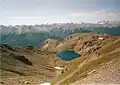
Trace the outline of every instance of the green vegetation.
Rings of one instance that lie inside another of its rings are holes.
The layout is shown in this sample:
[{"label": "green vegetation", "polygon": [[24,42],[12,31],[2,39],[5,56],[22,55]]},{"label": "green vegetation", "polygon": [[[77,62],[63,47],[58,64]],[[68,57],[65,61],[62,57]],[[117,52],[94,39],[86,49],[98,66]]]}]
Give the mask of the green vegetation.
[{"label": "green vegetation", "polygon": [[91,31],[95,32],[99,34],[103,34],[106,33],[107,34],[119,36],[120,34],[120,27],[107,28],[106,26],[106,28],[102,27],[98,28],[93,28]]},{"label": "green vegetation", "polygon": [[116,35],[120,35],[120,28],[119,26],[117,27],[109,28],[105,27],[107,28],[102,27],[88,28],[81,28],[65,29],[60,28],[58,29],[53,29],[49,32],[44,32],[34,33],[30,32],[32,33],[15,34],[2,34],[0,35],[1,43],[7,44],[15,46],[24,46],[29,45],[38,46],[42,44],[46,39],[51,39],[62,40],[66,37],[75,33],[84,33],[95,32],[99,34],[99,33],[102,34],[107,33],[105,34]]}]

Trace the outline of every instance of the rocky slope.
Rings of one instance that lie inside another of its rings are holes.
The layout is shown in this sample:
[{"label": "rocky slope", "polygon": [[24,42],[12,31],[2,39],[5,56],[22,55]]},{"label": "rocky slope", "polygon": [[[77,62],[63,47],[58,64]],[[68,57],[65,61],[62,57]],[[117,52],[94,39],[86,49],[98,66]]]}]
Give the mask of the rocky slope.
[{"label": "rocky slope", "polygon": [[[39,85],[44,82],[49,82],[53,84],[51,85],[69,85],[94,84],[92,83],[99,84],[120,84],[120,65],[119,67],[120,61],[120,36],[113,36],[105,34],[87,33],[77,33],[66,37],[63,41],[59,41],[52,39],[48,39],[44,42],[42,47],[27,46],[21,47],[13,47],[3,44],[0,46],[1,50],[1,58],[0,56],[1,62],[1,69],[0,67],[1,73],[1,80],[2,78],[1,84],[6,85]],[[81,54],[81,57],[73,60],[71,61],[63,61],[61,60],[57,57],[55,55],[56,52],[62,51],[63,50],[75,50],[76,52]],[[53,68],[57,66],[61,67],[65,69],[57,70],[55,68]]]},{"label": "rocky slope", "polygon": [[33,85],[40,85],[40,83],[49,81],[52,78],[56,76],[56,69],[53,67],[58,66],[64,67],[65,66],[65,62],[61,60],[56,57],[55,57],[54,53],[41,50],[40,47],[29,46],[21,47],[12,47],[8,45],[4,44],[1,44],[0,47],[1,50],[0,55],[0,59],[1,63],[0,64],[0,68],[1,84],[6,85],[28,85],[26,84]]},{"label": "rocky slope", "polygon": [[69,37],[68,37],[62,42],[58,45],[57,46],[56,50],[58,51],[65,50],[74,50],[80,53],[81,53],[82,56],[81,57],[76,59],[72,61],[71,65],[67,66],[62,72],[59,76],[56,77],[51,81],[53,85],[73,85],[90,84],[120,84],[120,65],[119,67],[120,61],[120,37],[118,36],[102,35],[94,33],[90,33],[88,34],[80,34],[76,36],[77,35],[73,35]]}]

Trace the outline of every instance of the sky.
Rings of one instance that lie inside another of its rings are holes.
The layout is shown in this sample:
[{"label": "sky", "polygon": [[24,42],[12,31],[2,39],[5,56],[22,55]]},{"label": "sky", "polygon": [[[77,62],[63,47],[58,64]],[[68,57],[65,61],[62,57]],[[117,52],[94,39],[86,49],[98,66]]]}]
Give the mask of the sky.
[{"label": "sky", "polygon": [[120,21],[120,0],[0,0],[0,24],[3,25],[13,25],[30,24],[38,24],[55,23],[66,23],[73,22],[73,23],[88,22],[93,23],[104,20],[115,21]]}]

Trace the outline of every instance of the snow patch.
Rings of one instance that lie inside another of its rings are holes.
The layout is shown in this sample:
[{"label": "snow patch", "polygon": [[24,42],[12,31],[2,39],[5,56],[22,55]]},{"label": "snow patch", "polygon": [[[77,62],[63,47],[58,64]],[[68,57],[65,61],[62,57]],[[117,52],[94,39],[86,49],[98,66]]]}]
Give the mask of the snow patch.
[{"label": "snow patch", "polygon": [[53,67],[56,69],[61,70],[65,68],[57,67]]},{"label": "snow patch", "polygon": [[39,84],[42,85],[51,85],[51,83],[47,82],[45,83]]},{"label": "snow patch", "polygon": [[100,37],[97,39],[102,40],[105,38]]}]

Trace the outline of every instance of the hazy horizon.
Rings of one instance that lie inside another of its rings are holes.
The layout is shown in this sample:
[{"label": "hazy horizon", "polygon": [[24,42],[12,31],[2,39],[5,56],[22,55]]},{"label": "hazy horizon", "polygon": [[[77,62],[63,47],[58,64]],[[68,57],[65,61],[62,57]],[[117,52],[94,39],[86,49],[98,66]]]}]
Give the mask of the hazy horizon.
[{"label": "hazy horizon", "polygon": [[50,23],[48,24],[55,23],[69,23],[74,22],[72,23],[86,22],[93,23],[104,20],[109,21],[120,21],[120,0],[0,0],[0,12],[1,10],[0,17],[0,24],[3,25],[24,25],[22,24],[30,25],[39,24],[43,24]]}]

